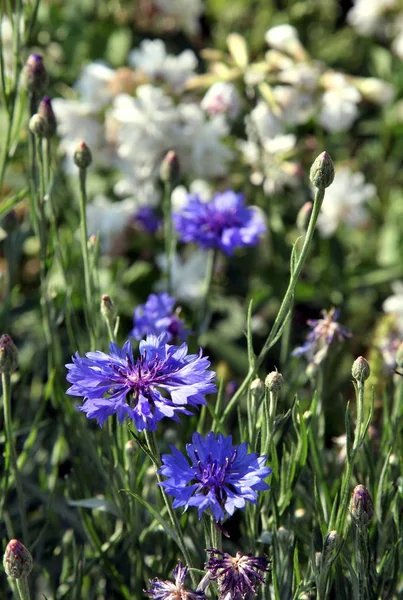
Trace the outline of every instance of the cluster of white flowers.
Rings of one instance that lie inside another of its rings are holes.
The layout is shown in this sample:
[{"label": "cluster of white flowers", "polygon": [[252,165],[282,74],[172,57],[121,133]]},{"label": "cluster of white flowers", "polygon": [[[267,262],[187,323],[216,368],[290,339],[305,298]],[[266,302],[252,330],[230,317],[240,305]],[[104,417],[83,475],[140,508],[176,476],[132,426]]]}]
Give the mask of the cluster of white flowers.
[{"label": "cluster of white flowers", "polygon": [[399,281],[395,281],[392,285],[393,294],[384,301],[383,305],[383,309],[386,313],[395,315],[397,320],[397,324],[399,331],[400,335],[403,336],[403,282]]},{"label": "cluster of white flowers", "polygon": [[174,19],[178,28],[182,28],[186,32],[192,35],[197,33],[199,29],[199,20],[203,12],[204,8],[202,0],[153,0],[155,7],[166,15]]}]

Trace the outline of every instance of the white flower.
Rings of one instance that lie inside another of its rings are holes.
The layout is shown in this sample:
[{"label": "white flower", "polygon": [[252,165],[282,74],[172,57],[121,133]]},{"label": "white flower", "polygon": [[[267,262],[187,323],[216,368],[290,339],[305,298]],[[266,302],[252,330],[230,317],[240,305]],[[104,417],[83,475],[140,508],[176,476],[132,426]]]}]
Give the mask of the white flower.
[{"label": "white flower", "polygon": [[372,35],[382,24],[382,17],[387,11],[397,6],[398,0],[354,0],[354,5],[348,13],[347,18],[348,22],[362,35]]},{"label": "white flower", "polygon": [[393,42],[391,47],[393,52],[401,59],[403,60],[403,30],[401,30],[396,36]]},{"label": "white flower", "polygon": [[315,110],[315,106],[313,98],[310,93],[305,93],[297,88],[289,86],[276,85],[272,90],[275,101],[282,111],[281,114],[282,119],[286,124],[295,125],[306,123],[312,116]]},{"label": "white flower", "polygon": [[[187,257],[182,258],[176,253],[172,265],[172,285],[176,299],[190,303],[194,303],[200,300],[202,296],[207,264],[207,253],[201,250],[197,250]],[[166,266],[166,255],[159,255],[156,259],[160,269],[165,270]],[[161,291],[165,289],[166,281],[162,280],[156,283],[156,290]]]},{"label": "white flower", "polygon": [[282,24],[268,29],[265,34],[265,40],[268,45],[277,50],[291,55],[296,59],[301,60],[305,58],[305,52],[300,42],[296,28],[288,24]]},{"label": "white flower", "polygon": [[238,115],[240,108],[240,99],[236,88],[232,83],[224,82],[216,82],[207,91],[201,102],[201,108],[207,112],[208,112],[211,117],[221,114],[227,115],[230,119],[234,120]]},{"label": "white flower", "polygon": [[197,67],[197,59],[192,50],[185,50],[177,56],[167,54],[164,42],[160,39],[152,40],[142,40],[139,48],[130,52],[128,59],[131,66],[141,70],[149,76],[151,80],[156,81],[160,80],[167,81],[177,93],[182,91],[187,80],[194,75]]},{"label": "white flower", "polygon": [[95,161],[103,163],[108,163],[110,159],[110,148],[108,148],[105,138],[102,125],[93,114],[93,106],[76,100],[68,100],[60,98],[52,99],[52,105],[57,121],[57,128],[58,134],[61,138],[60,148],[65,154],[65,168],[67,172],[74,174],[78,171],[74,164],[73,158],[78,142],[85,141],[91,151]]},{"label": "white flower", "polygon": [[394,98],[396,94],[395,86],[377,78],[369,77],[370,78],[355,79],[355,82],[364,99],[377,104],[382,105],[390,103]]},{"label": "white flower", "polygon": [[229,134],[229,126],[222,115],[209,119],[197,104],[182,104],[178,107],[181,126],[177,140],[177,150],[182,171],[190,172],[195,176],[201,178],[221,177],[227,174],[229,161],[233,158],[233,152],[223,144],[222,138]]},{"label": "white flower", "polygon": [[358,172],[353,173],[349,168],[345,167],[337,171],[333,183],[327,188],[318,221],[318,228],[323,237],[331,236],[336,230],[341,223],[353,228],[358,228],[364,226],[368,220],[368,216],[365,204],[376,195],[376,189],[374,185],[365,183],[364,173]]},{"label": "white flower", "polygon": [[153,0],[156,7],[165,14],[174,18],[178,26],[183,28],[187,33],[194,34],[198,32],[199,28],[199,19],[203,11],[203,4],[202,0]]},{"label": "white flower", "polygon": [[278,74],[278,79],[280,82],[289,84],[308,92],[312,92],[317,88],[319,76],[319,65],[307,63],[296,63],[290,60],[291,64],[284,64]]},{"label": "white flower", "polygon": [[394,314],[398,317],[398,325],[400,330],[403,336],[403,282],[397,281],[392,284],[393,295],[388,297],[383,304],[383,308],[384,312]]},{"label": "white flower", "polygon": [[322,105],[319,117],[319,121],[325,130],[332,132],[345,131],[349,129],[358,115],[358,104],[362,97],[356,88],[349,84],[345,76],[339,73],[327,73],[324,79],[325,83],[330,88],[325,91],[322,98]]},{"label": "white flower", "polygon": [[123,234],[130,224],[131,218],[135,215],[136,207],[130,199],[114,202],[102,195],[97,195],[92,202],[86,205],[86,215],[88,232],[88,236],[95,235],[100,237],[101,251],[106,254],[119,254],[122,250],[124,246],[123,241]]},{"label": "white flower", "polygon": [[196,179],[190,184],[189,189],[182,185],[178,186],[173,190],[171,198],[172,207],[174,211],[178,211],[180,209],[186,204],[187,198],[189,194],[193,194],[198,195],[201,200],[207,202],[210,200],[213,194],[211,186],[209,185],[207,181],[200,179]]},{"label": "white flower", "polygon": [[0,26],[1,30],[2,52],[4,64],[4,68],[6,76],[12,75],[14,62],[13,45],[13,31],[12,24],[9,18],[5,15],[1,18]]},{"label": "white flower", "polygon": [[92,108],[94,112],[101,109],[111,101],[113,95],[109,86],[115,75],[115,71],[102,62],[101,61],[91,63],[85,66],[82,71],[79,78],[73,87],[80,93],[82,101]]}]

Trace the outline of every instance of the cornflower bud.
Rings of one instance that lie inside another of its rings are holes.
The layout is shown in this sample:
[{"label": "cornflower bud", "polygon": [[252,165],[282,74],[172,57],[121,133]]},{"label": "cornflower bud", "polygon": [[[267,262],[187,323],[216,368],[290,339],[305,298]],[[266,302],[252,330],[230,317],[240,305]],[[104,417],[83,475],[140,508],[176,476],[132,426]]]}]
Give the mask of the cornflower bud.
[{"label": "cornflower bud", "polygon": [[175,184],[178,180],[180,175],[180,167],[178,157],[175,151],[171,150],[166,155],[161,164],[160,171],[160,179],[165,183],[171,183],[171,185]]},{"label": "cornflower bud", "polygon": [[78,144],[78,145],[75,151],[74,156],[74,161],[77,167],[81,169],[87,169],[91,165],[92,161],[92,155],[90,150],[86,143],[83,141]]},{"label": "cornflower bud", "polygon": [[329,187],[333,181],[335,173],[333,161],[330,157],[326,152],[322,152],[315,160],[310,170],[310,180],[313,185],[319,189],[323,189]]},{"label": "cornflower bud", "polygon": [[107,323],[112,324],[116,316],[116,309],[114,304],[109,295],[103,294],[101,298],[101,313]]},{"label": "cornflower bud", "polygon": [[370,494],[367,488],[363,485],[359,484],[354,488],[349,507],[351,515],[357,524],[367,526],[373,517],[374,511],[373,502]]},{"label": "cornflower bud", "polygon": [[362,383],[368,379],[370,375],[370,367],[368,361],[364,357],[360,356],[354,362],[352,368],[352,375],[355,380]]},{"label": "cornflower bud", "polygon": [[262,394],[263,394],[264,389],[264,385],[263,381],[259,378],[255,378],[252,382],[250,386],[251,392],[256,395],[258,396]]},{"label": "cornflower bud", "polygon": [[45,123],[45,130],[44,137],[49,138],[53,137],[56,133],[57,125],[56,119],[51,103],[51,97],[45,96],[40,103],[38,109],[38,113],[43,119]]},{"label": "cornflower bud", "polygon": [[33,53],[28,58],[25,64],[23,72],[23,81],[26,88],[29,92],[39,94],[45,89],[48,79],[47,72],[43,62],[43,59],[40,55]]},{"label": "cornflower bud", "polygon": [[44,117],[37,113],[32,116],[29,122],[29,128],[32,133],[36,136],[40,138],[46,137],[47,126]]},{"label": "cornflower bud", "polygon": [[21,542],[13,538],[8,544],[5,551],[3,559],[3,565],[7,576],[16,579],[28,576],[32,570],[33,566],[33,560],[31,554]]},{"label": "cornflower bud", "polygon": [[265,381],[265,385],[268,389],[271,392],[276,393],[278,394],[283,386],[284,380],[281,374],[277,371],[272,371],[274,372],[269,373],[266,378]]},{"label": "cornflower bud", "polygon": [[18,356],[18,351],[12,339],[8,334],[5,334],[0,337],[0,373],[8,373],[10,374],[17,369],[19,363]]},{"label": "cornflower bud", "polygon": [[324,539],[323,544],[323,549],[322,553],[324,566],[328,565],[331,566],[337,554],[339,543],[339,536],[336,530],[332,530],[327,533]]}]

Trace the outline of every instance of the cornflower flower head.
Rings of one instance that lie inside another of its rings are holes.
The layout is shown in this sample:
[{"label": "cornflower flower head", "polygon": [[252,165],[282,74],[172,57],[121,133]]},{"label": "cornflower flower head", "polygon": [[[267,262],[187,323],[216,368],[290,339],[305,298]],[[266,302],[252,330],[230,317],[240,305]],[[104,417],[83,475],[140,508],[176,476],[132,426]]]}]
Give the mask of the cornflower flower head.
[{"label": "cornflower flower head", "polygon": [[159,335],[166,334],[168,343],[175,339],[186,340],[188,332],[183,321],[178,316],[180,309],[174,310],[175,299],[165,292],[157,294],[150,294],[145,304],[137,307],[134,312],[133,324],[134,326],[130,335],[136,339],[140,340],[149,334]]},{"label": "cornflower flower head", "polygon": [[87,414],[87,418],[96,418],[101,427],[109,416],[116,414],[120,423],[129,418],[133,420],[138,431],[145,430],[155,430],[159,421],[166,416],[178,421],[178,414],[193,414],[187,410],[186,405],[196,407],[201,404],[206,404],[204,394],[216,392],[215,373],[207,370],[210,364],[207,358],[202,356],[202,349],[197,356],[188,354],[188,348],[185,343],[178,347],[166,343],[166,336],[150,335],[139,343],[139,358],[134,358],[131,340],[126,341],[122,348],[112,342],[109,347],[109,354],[98,351],[87,353],[85,357],[80,357],[77,352],[72,358],[73,363],[65,365],[68,370],[67,379],[72,385],[66,392],[72,396],[84,396],[84,404],[78,409]]},{"label": "cornflower flower head", "polygon": [[173,570],[174,582],[167,580],[164,581],[158,578],[156,578],[150,582],[150,588],[145,591],[149,598],[156,600],[205,600],[206,598],[205,594],[200,591],[193,591],[185,589],[184,583],[188,573],[188,568],[183,566],[179,560],[177,567]]},{"label": "cornflower flower head", "polygon": [[270,489],[264,480],[273,470],[264,466],[266,456],[259,456],[255,453],[247,453],[247,442],[237,446],[232,446],[232,436],[225,437],[221,434],[216,435],[212,431],[204,438],[198,433],[193,433],[192,442],[186,445],[186,450],[191,462],[175,447],[171,446],[172,455],[162,455],[162,461],[163,465],[158,472],[169,479],[159,484],[165,488],[166,493],[174,497],[173,508],[194,506],[198,508],[199,520],[203,512],[209,509],[217,522],[224,519],[226,514],[232,515],[237,508],[243,509],[248,501],[256,504],[257,492]]},{"label": "cornflower flower head", "polygon": [[310,333],[307,335],[305,343],[301,346],[296,348],[292,353],[293,357],[306,354],[310,361],[317,365],[320,364],[327,354],[330,345],[335,341],[341,341],[350,338],[352,334],[349,330],[342,326],[337,321],[340,312],[334,308],[328,311],[322,310],[323,319],[311,319],[306,322],[311,329]]},{"label": "cornflower flower head", "polygon": [[238,551],[234,557],[217,549],[211,548],[208,549],[209,557],[206,567],[207,572],[211,580],[217,580],[221,598],[225,598],[229,597],[232,600],[252,600],[257,592],[257,587],[264,582],[264,573],[269,570],[267,558],[263,556],[259,557],[255,557],[250,553],[244,555]]},{"label": "cornflower flower head", "polygon": [[205,202],[196,194],[191,194],[187,197],[187,201],[180,211],[173,215],[175,227],[181,241],[197,243],[203,249],[219,249],[231,256],[238,247],[254,246],[258,243],[260,235],[265,232],[266,228],[262,214],[257,207],[246,207],[243,194],[238,194],[231,190],[221,193],[216,193],[210,201]]}]

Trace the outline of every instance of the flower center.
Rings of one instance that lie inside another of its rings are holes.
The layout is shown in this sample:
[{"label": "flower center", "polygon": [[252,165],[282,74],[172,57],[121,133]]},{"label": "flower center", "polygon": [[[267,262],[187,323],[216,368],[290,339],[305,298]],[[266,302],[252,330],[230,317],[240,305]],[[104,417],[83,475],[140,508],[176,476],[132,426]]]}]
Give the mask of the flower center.
[{"label": "flower center", "polygon": [[212,457],[211,452],[207,459],[203,463],[199,458],[197,451],[195,449],[195,454],[198,462],[195,468],[195,479],[198,480],[201,486],[201,493],[207,495],[211,490],[221,501],[225,501],[226,497],[224,488],[227,473],[235,459],[238,451],[235,448],[231,457],[226,457],[223,463]]}]

